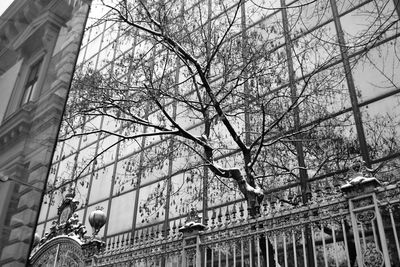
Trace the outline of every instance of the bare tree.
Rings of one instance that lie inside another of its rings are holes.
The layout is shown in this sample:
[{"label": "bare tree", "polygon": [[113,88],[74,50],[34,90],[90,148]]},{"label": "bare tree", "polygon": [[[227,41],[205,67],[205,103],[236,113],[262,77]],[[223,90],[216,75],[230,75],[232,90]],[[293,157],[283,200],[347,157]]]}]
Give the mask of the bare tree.
[{"label": "bare tree", "polygon": [[[140,1],[101,1],[111,11],[96,23],[117,22],[114,33],[118,40],[111,42],[107,59],[100,58],[99,63],[81,65],[75,75],[64,119],[62,141],[68,141],[80,136],[99,139],[99,149],[93,157],[75,156],[68,182],[74,182],[91,171],[97,178],[104,160],[116,146],[121,146],[119,158],[123,158],[130,152],[143,151],[120,161],[125,174],[115,178],[119,192],[142,183],[141,177],[150,178],[155,172],[167,179],[159,179],[137,211],[146,223],[146,217],[180,206],[179,215],[185,212],[181,194],[184,183],[189,184],[188,193],[193,201],[207,196],[204,202],[225,198],[229,203],[232,192],[238,192],[247,202],[250,217],[259,215],[258,208],[265,195],[271,197],[273,191],[281,191],[275,196],[291,206],[307,202],[312,180],[314,189],[329,187],[332,179],[321,184],[317,176],[329,177],[332,170],[344,171],[360,153],[347,87],[347,73],[343,69],[340,48],[344,46],[338,42],[333,19],[327,15],[331,10],[330,1],[295,0],[288,8],[283,0],[272,6],[258,3],[264,1],[205,1],[199,4],[178,0]],[[369,59],[367,54],[382,42],[382,37],[396,30],[396,23],[380,9],[385,4],[372,1],[381,12],[376,14],[366,10],[373,22],[367,30],[351,37],[347,46],[352,68]],[[369,148],[370,153],[378,157],[398,153],[396,138],[396,127],[390,119],[364,116],[366,129],[374,136]],[[65,177],[60,178],[49,191],[65,187]],[[183,183],[173,183],[171,177],[181,175]],[[100,117],[105,119],[102,126],[92,122]],[[392,77],[386,77],[393,87],[398,86]],[[294,191],[301,197],[292,202]],[[203,187],[189,185],[203,182]],[[284,192],[278,188],[289,188],[289,192]],[[255,8],[253,13],[245,8]],[[374,64],[380,72],[384,69]],[[166,195],[174,196],[168,201]]]},{"label": "bare tree", "polygon": [[[333,164],[341,167],[358,153],[357,149],[349,154],[351,144],[355,139],[344,140],[337,125],[351,120],[348,115],[329,120],[320,118],[329,117],[329,108],[335,103],[338,109],[343,108],[348,94],[342,85],[346,80],[339,67],[331,68],[339,59],[339,45],[332,45],[336,38],[325,39],[326,29],[322,28],[307,35],[301,34],[308,22],[302,21],[304,28],[291,21],[299,17],[295,12],[312,6],[322,18],[327,6],[321,8],[313,1],[301,1],[288,9],[291,28],[285,28],[281,21],[281,10],[286,8],[283,1],[283,6],[271,7],[255,5],[263,9],[270,9],[275,19],[271,25],[260,23],[258,27],[249,28],[243,0],[232,3],[219,2],[212,8],[219,8],[218,12],[212,10],[211,3],[191,6],[181,1],[122,1],[118,3],[103,2],[111,11],[104,20],[120,22],[119,34],[121,39],[135,47],[132,51],[112,60],[110,67],[97,71],[86,67],[76,74],[68,108],[65,118],[69,134],[63,140],[81,135],[105,134],[119,137],[94,158],[87,161],[87,166],[94,163],[110,148],[119,143],[144,137],[151,141],[138,145],[151,148],[145,158],[140,161],[140,168],[164,168],[168,158],[185,158],[186,162],[173,173],[194,171],[203,167],[210,171],[213,177],[228,185],[233,181],[249,204],[251,216],[256,214],[256,205],[261,202],[265,190],[274,184],[301,180],[301,170],[307,174],[307,166],[298,163],[298,153],[306,155],[314,176]],[[87,118],[99,116],[109,117],[121,126],[120,130],[92,129],[80,119],[82,114]],[[390,31],[390,24],[384,24],[368,37],[369,42],[355,44],[366,51],[375,45],[383,31]],[[317,58],[312,56],[315,48],[319,49]],[[79,124],[83,124],[81,132],[76,131]],[[306,148],[303,152],[298,150],[298,145]],[[298,119],[301,113],[303,123]]]},{"label": "bare tree", "polygon": [[[257,179],[257,161],[272,144],[295,135],[300,131],[291,131],[283,124],[290,119],[294,109],[308,97],[305,92],[312,74],[298,82],[298,95],[291,103],[286,100],[290,98],[290,92],[284,90],[280,92],[271,92],[271,83],[278,85],[286,74],[286,59],[283,52],[275,54],[269,51],[274,44],[266,42],[254,47],[249,45],[263,39],[274,39],[256,32],[245,37],[240,12],[244,7],[241,1],[229,6],[221,5],[224,11],[220,20],[214,26],[207,22],[207,16],[212,16],[199,7],[188,14],[183,13],[184,8],[177,1],[148,3],[141,1],[132,3],[123,2],[116,6],[107,5],[113,12],[116,20],[121,21],[147,42],[147,47],[133,57],[127,56],[119,61],[113,72],[105,73],[87,71],[80,77],[76,76],[73,99],[77,105],[70,105],[70,117],[75,117],[77,112],[95,116],[102,115],[111,117],[129,127],[140,125],[145,131],[123,131],[122,133],[100,130],[91,133],[105,132],[126,139],[157,136],[161,139],[175,136],[169,145],[186,148],[202,159],[194,163],[189,168],[207,167],[215,176],[234,180],[240,191],[247,200],[252,209],[251,214],[255,214],[254,205],[263,199],[263,191]],[[228,153],[233,153],[237,163],[230,166],[224,165],[217,160]],[[118,70],[121,66],[130,72],[125,82],[116,79]],[[190,127],[186,121],[191,119],[200,126]],[[278,131],[283,131],[276,138],[270,139]],[[201,18],[190,17],[195,13]],[[278,34],[271,30],[270,35]]]}]

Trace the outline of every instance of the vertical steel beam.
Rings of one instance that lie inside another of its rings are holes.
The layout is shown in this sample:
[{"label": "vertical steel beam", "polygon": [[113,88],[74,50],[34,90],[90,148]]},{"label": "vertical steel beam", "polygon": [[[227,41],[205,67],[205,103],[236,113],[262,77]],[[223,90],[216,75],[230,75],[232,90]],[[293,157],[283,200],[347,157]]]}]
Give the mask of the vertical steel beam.
[{"label": "vertical steel beam", "polygon": [[[298,97],[295,79],[296,80],[293,62],[292,47],[292,43],[290,35],[289,24],[288,19],[287,8],[285,0],[280,0],[282,13],[282,21],[284,33],[285,41],[285,48],[288,67],[289,81],[290,91],[292,104],[294,104],[298,101]],[[300,181],[301,192],[302,196],[302,202],[307,204],[308,200],[309,187],[308,182],[308,175],[305,161],[303,145],[301,139],[301,134],[297,134],[295,137],[296,140],[293,142],[295,146],[297,159],[299,167]],[[314,253],[311,245],[312,241],[310,237],[310,231],[306,228],[305,236],[306,240],[307,256],[307,261],[310,267],[314,265],[312,260]],[[293,109],[294,130],[297,132],[300,130],[300,111],[297,105]]]},{"label": "vertical steel beam", "polygon": [[[281,0],[282,16],[285,41],[285,47],[288,67],[290,91],[292,104],[296,103],[298,101],[298,97],[296,85],[295,78],[296,80],[295,73],[293,63],[292,46],[292,42],[290,36],[288,21],[287,8],[285,0]],[[307,197],[308,187],[308,176],[306,168],[303,146],[301,139],[301,135],[297,134],[295,137],[296,141],[293,142],[295,146],[296,150],[297,158],[299,166],[300,180],[301,190],[303,203],[307,203],[308,199]],[[298,132],[300,128],[300,111],[297,105],[293,108],[293,112],[294,128],[295,132]]]},{"label": "vertical steel beam", "polygon": [[247,51],[248,47],[247,27],[246,22],[246,16],[245,1],[240,1],[241,15],[241,36],[242,40],[241,44],[242,62],[244,70],[242,75],[244,80],[243,87],[243,91],[245,98],[244,104],[245,138],[245,144],[249,146],[251,142],[250,137],[251,128],[250,117],[250,100],[249,84],[248,79],[249,79],[247,70],[245,70],[248,66],[248,55]]},{"label": "vertical steel beam", "polygon": [[[202,185],[203,189],[203,200],[202,207],[203,207],[202,211],[203,215],[202,218],[202,223],[206,225],[207,225],[208,217],[207,210],[208,212],[208,185],[209,171],[207,166],[204,166],[203,169],[203,181]],[[207,25],[207,37],[206,52],[207,62],[209,61],[211,52],[210,53],[211,33],[211,28],[212,6],[212,0],[208,0],[207,3],[207,14],[208,18]],[[205,111],[205,115],[207,119],[209,115],[207,111]],[[209,133],[205,133],[206,135]],[[208,98],[203,98],[206,99]]]},{"label": "vertical steel beam", "polygon": [[400,18],[400,0],[393,0],[396,11],[399,18]]},{"label": "vertical steel beam", "polygon": [[357,98],[357,94],[352,73],[348,53],[348,49],[345,40],[343,31],[340,20],[338,9],[336,4],[336,0],[330,0],[331,7],[335,26],[337,35],[338,43],[340,47],[340,51],[344,69],[349,92],[351,103],[353,113],[357,132],[361,155],[367,167],[370,167],[370,161],[367,144],[363,127],[361,113],[359,107]]}]

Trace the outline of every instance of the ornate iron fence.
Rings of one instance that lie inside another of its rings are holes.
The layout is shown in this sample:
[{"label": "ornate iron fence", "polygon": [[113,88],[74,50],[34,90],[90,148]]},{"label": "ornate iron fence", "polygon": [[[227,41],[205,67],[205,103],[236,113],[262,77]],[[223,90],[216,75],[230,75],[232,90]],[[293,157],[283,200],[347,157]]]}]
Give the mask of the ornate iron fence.
[{"label": "ornate iron fence", "polygon": [[248,266],[252,267],[281,266],[400,266],[400,248],[398,236],[400,213],[400,184],[381,186],[375,178],[367,178],[359,176],[340,188],[343,193],[335,192],[329,195],[317,196],[305,205],[296,207],[283,205],[279,202],[273,204],[265,202],[260,207],[259,217],[249,218],[243,208],[238,209],[236,204],[219,210],[217,216],[213,216],[206,226],[201,224],[195,212],[191,214],[183,227],[166,232],[155,230],[143,231],[136,236],[127,234],[107,240],[106,251],[94,261],[94,266],[183,266],[188,267],[213,266]]}]

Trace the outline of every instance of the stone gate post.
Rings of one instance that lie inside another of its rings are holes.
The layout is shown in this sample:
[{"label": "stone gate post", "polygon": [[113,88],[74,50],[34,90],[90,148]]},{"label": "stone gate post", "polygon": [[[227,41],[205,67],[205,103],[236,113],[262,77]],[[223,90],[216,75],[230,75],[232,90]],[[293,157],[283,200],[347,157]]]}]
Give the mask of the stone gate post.
[{"label": "stone gate post", "polygon": [[357,256],[357,262],[358,266],[383,266],[390,267],[390,261],[386,238],[385,236],[384,227],[375,191],[376,187],[380,186],[380,182],[374,177],[366,177],[360,173],[356,173],[349,182],[342,186],[341,189],[348,200],[352,227]]},{"label": "stone gate post", "polygon": [[200,245],[201,243],[200,232],[206,229],[206,226],[201,223],[201,218],[197,214],[196,210],[192,209],[188,215],[187,219],[184,226],[178,230],[183,233],[183,239],[182,262],[182,267],[202,267]]}]

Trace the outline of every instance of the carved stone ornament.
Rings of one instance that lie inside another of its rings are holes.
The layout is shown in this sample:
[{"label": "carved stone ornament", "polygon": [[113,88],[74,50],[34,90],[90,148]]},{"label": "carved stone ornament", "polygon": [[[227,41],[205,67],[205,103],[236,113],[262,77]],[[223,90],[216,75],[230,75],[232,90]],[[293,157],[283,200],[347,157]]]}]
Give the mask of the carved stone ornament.
[{"label": "carved stone ornament", "polygon": [[197,233],[198,231],[202,231],[206,229],[206,226],[201,223],[201,218],[202,217],[198,216],[197,212],[193,207],[189,213],[188,213],[185,225],[179,228],[179,232],[182,232],[184,235],[190,233]]},{"label": "carved stone ornament", "polygon": [[360,193],[373,191],[377,187],[381,185],[381,183],[375,177],[371,177],[371,170],[366,167],[365,162],[361,160],[356,160],[353,164],[347,174],[348,182],[342,186],[341,185],[341,190],[348,195],[358,194]]},{"label": "carved stone ornament", "polygon": [[78,214],[75,212],[78,206],[79,202],[74,199],[74,194],[70,192],[65,196],[64,200],[58,209],[58,218],[51,223],[50,232],[46,232],[44,236],[35,245],[31,252],[30,259],[30,264],[33,266],[61,266],[56,264],[63,262],[67,262],[69,264],[63,266],[83,266],[84,261],[90,261],[90,258],[104,249],[105,243],[102,241],[86,235],[86,228],[80,221]]},{"label": "carved stone ornament", "polygon": [[76,210],[78,206],[79,203],[80,202],[74,199],[74,194],[70,192],[66,194],[64,200],[58,208],[58,212],[57,215],[59,216],[58,219],[58,224],[63,224],[67,222],[67,221],[72,215]]},{"label": "carved stone ornament", "polygon": [[44,236],[40,240],[32,252],[34,252],[36,248],[40,248],[43,244],[56,237],[61,235],[70,236],[75,238],[84,244],[87,238],[85,235],[87,233],[86,228],[80,221],[77,213],[75,213],[79,202],[74,199],[74,193],[67,193],[62,203],[58,209],[58,218],[51,223],[50,232],[46,232]]}]

